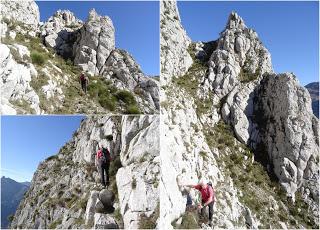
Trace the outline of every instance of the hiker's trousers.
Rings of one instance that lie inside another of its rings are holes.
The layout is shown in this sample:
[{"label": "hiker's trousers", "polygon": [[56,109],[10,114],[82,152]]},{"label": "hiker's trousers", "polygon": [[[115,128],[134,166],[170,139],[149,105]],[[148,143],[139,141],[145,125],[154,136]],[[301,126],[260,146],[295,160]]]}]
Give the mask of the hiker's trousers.
[{"label": "hiker's trousers", "polygon": [[102,185],[105,187],[109,182],[109,168],[110,162],[106,162],[108,163],[99,163],[98,165],[98,169],[100,174],[101,180]]},{"label": "hiker's trousers", "polygon": [[86,94],[87,92],[87,84],[88,86],[87,81],[81,81],[81,85],[82,89]]},{"label": "hiker's trousers", "polygon": [[[213,200],[212,202],[207,205],[207,206],[202,208],[201,211],[201,215],[204,216],[205,216],[205,211],[207,210],[205,210],[208,206],[209,210],[209,221],[212,221],[213,212],[213,208],[214,202]],[[206,204],[205,203],[202,199],[202,205]]]}]

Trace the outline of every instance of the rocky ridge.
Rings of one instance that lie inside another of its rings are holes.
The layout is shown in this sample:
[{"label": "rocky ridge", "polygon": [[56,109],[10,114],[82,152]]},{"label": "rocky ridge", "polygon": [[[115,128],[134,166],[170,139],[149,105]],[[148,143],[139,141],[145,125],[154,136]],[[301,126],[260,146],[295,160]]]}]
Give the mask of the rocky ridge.
[{"label": "rocky ridge", "polygon": [[[222,228],[294,228],[309,227],[318,228],[319,190],[315,182],[319,180],[318,131],[318,119],[312,114],[310,97],[305,88],[300,86],[295,76],[289,73],[275,74],[272,69],[271,57],[268,51],[261,43],[256,32],[246,27],[244,20],[233,11],[229,17],[225,28],[217,41],[184,43],[184,48],[193,59],[192,65],[179,61],[185,59],[186,55],[182,53],[171,60],[161,51],[162,68],[173,79],[163,82],[161,98],[161,140],[164,154],[161,158],[162,175],[160,185],[161,191],[161,227],[168,229],[177,226],[186,227],[186,223],[194,228],[209,228],[198,219],[195,213],[186,210],[186,191],[182,184],[196,183],[202,178],[212,182],[216,190],[217,201],[214,210],[214,226]],[[172,1],[163,1],[162,5],[161,22],[165,26],[181,25],[176,3]],[[172,34],[163,29],[161,48],[175,53],[176,46],[169,41],[176,39],[175,34],[186,33],[181,27],[179,32]],[[175,68],[181,70],[180,76],[168,63],[176,63]],[[199,201],[199,197],[191,190],[192,201]]]},{"label": "rocky ridge", "polygon": [[[33,177],[30,188],[22,200],[11,224],[11,228],[74,228],[85,229],[92,228],[96,229],[107,228],[137,228],[147,226],[156,226],[159,213],[158,209],[159,199],[158,183],[160,170],[159,165],[159,137],[158,132],[159,116],[145,116],[103,117],[93,116],[83,120],[78,130],[73,134],[73,138],[61,148],[58,154],[52,156],[40,163]],[[106,190],[101,187],[98,173],[94,163],[95,154],[99,142],[110,149],[113,159],[110,166],[110,184]]]},{"label": "rocky ridge", "polygon": [[[159,109],[159,82],[153,78],[146,76],[130,54],[115,47],[114,27],[110,18],[106,16],[99,16],[94,9],[90,11],[86,22],[77,19],[73,13],[67,10],[59,10],[44,23],[40,22],[39,9],[34,1],[9,1],[3,0],[1,4],[1,53],[2,79],[1,86],[10,92],[1,98],[2,103],[2,114],[31,113],[39,114],[52,113],[103,113],[107,112],[128,113],[156,113]],[[83,71],[90,75],[89,95],[83,95],[78,79],[79,75]],[[16,50],[15,46],[20,46],[20,50]],[[25,53],[20,52],[21,48]]]}]

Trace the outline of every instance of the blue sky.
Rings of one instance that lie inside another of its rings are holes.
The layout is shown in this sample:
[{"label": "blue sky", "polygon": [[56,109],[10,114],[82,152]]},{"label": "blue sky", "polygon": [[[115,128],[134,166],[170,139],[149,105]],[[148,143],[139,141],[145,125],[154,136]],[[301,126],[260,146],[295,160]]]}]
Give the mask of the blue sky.
[{"label": "blue sky", "polygon": [[65,143],[71,139],[73,133],[80,125],[81,120],[85,117],[82,116],[1,116],[1,176],[9,177],[20,182],[27,181],[31,181],[33,174],[38,166],[39,163],[48,157],[57,153],[58,151]]},{"label": "blue sky", "polygon": [[208,41],[217,39],[220,32],[224,30],[230,12],[234,10],[243,18],[247,26],[254,29],[258,34],[260,39],[271,54],[274,71],[278,73],[285,72],[294,72],[302,85],[318,80],[319,72],[319,45],[318,2],[233,2],[178,2],[178,6],[183,26],[186,30],[190,38],[194,41]]},{"label": "blue sky", "polygon": [[141,67],[144,73],[150,75],[159,75],[159,2],[154,1],[148,2],[125,2],[127,1],[119,2],[110,1],[108,2],[95,1],[87,2],[67,2],[37,1],[40,12],[40,20],[44,22],[59,9],[67,9],[73,12],[75,16],[83,21],[87,20],[89,10],[93,8],[101,15],[107,15],[112,19],[115,30],[116,47],[127,50],[134,58]]}]

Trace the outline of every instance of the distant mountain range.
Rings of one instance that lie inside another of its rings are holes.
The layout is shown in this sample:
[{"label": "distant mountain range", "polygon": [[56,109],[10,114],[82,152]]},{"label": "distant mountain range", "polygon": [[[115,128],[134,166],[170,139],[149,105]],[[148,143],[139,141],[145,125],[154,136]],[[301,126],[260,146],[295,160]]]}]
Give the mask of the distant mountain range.
[{"label": "distant mountain range", "polygon": [[314,115],[318,117],[319,119],[319,82],[312,82],[305,86],[309,92],[312,100],[312,108]]},{"label": "distant mountain range", "polygon": [[17,208],[26,191],[27,191],[30,185],[30,182],[17,182],[9,178],[3,177],[1,179],[1,229],[8,228],[9,222],[8,218],[10,215],[14,215]]}]

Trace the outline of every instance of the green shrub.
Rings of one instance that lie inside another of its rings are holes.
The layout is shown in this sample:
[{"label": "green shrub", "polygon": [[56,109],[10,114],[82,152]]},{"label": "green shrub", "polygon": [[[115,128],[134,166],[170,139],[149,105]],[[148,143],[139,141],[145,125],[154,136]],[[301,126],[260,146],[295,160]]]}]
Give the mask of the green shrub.
[{"label": "green shrub", "polygon": [[114,100],[108,97],[102,97],[100,98],[99,98],[98,102],[99,102],[101,106],[111,111],[114,111],[116,107],[116,104]]},{"label": "green shrub", "polygon": [[59,158],[58,157],[57,155],[52,155],[54,156],[49,156],[48,159],[47,157],[45,161],[49,161],[55,159]]},{"label": "green shrub", "polygon": [[141,214],[140,217],[139,225],[139,229],[155,229],[156,227],[156,222],[154,222],[152,218],[148,217],[144,214]]},{"label": "green shrub", "polygon": [[69,66],[73,66],[73,62],[69,59],[66,59],[68,60],[64,63]]},{"label": "green shrub", "polygon": [[56,229],[58,225],[60,225],[62,222],[62,218],[60,218],[50,224],[48,225],[48,229]]},{"label": "green shrub", "polygon": [[155,213],[151,214],[148,218],[145,214],[141,214],[140,216],[139,225],[139,229],[155,229],[156,227],[156,221],[158,220],[159,216],[160,206],[159,202],[158,202],[154,212]]},{"label": "green shrub", "polygon": [[109,140],[107,141],[112,141],[113,139],[113,135],[109,135],[105,136],[105,139]]},{"label": "green shrub", "polygon": [[120,211],[120,208],[116,208],[118,209],[115,209],[114,214],[115,219],[119,221],[121,221],[123,219]]},{"label": "green shrub", "polygon": [[239,75],[239,78],[240,82],[245,83],[255,80],[259,77],[260,73],[260,72],[259,68],[255,73],[253,73],[248,70],[244,68],[241,68]]},{"label": "green shrub", "polygon": [[86,221],[82,218],[77,218],[74,223],[75,225],[80,226],[84,224],[85,222]]},{"label": "green shrub", "polygon": [[202,151],[201,152],[200,150],[199,155],[202,156],[203,160],[206,160],[207,158],[208,157],[206,152]]},{"label": "green shrub", "polygon": [[180,227],[178,228],[183,229],[199,229],[199,225],[198,224],[199,218],[197,213],[195,212],[186,211],[182,217],[182,221]]},{"label": "green shrub", "polygon": [[123,90],[121,90],[117,92],[115,96],[116,96],[117,99],[122,101],[127,104],[132,104],[136,103],[134,96],[129,91]]},{"label": "green shrub", "polygon": [[98,77],[92,77],[88,87],[88,92],[91,97],[96,99],[98,101],[101,106],[113,112],[116,108],[116,102],[117,98],[111,94],[114,90],[113,86],[110,85],[110,82],[107,82]]},{"label": "green shrub", "polygon": [[39,65],[42,66],[46,61],[47,60],[45,55],[36,51],[32,51],[34,52],[31,52],[30,56],[33,64]]},{"label": "green shrub", "polygon": [[71,198],[66,198],[65,200],[67,209],[68,208],[70,208],[75,204],[79,197],[77,195],[73,194],[72,193]]},{"label": "green shrub", "polygon": [[14,215],[9,215],[7,218],[10,223],[13,221],[14,217]]},{"label": "green shrub", "polygon": [[137,105],[129,105],[126,110],[126,113],[129,114],[140,114],[141,112]]}]

